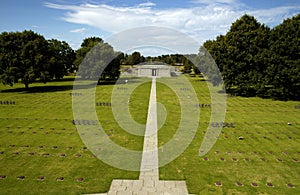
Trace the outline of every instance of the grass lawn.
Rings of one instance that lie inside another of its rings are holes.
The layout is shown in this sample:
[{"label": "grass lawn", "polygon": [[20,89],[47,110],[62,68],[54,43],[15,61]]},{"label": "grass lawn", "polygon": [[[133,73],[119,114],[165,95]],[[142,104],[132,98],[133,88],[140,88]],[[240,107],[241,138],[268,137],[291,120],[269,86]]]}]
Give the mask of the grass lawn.
[{"label": "grass lawn", "polygon": [[[234,97],[227,97],[227,110],[225,122],[233,123],[234,127],[224,127],[218,140],[210,152],[206,155],[202,157],[197,156],[198,151],[209,123],[210,108],[201,108],[201,117],[198,131],[194,140],[186,151],[178,158],[174,161],[160,169],[160,179],[165,180],[169,179],[186,180],[189,192],[195,194],[300,194],[300,168],[299,164],[300,158],[300,145],[299,141],[300,135],[300,109],[295,109],[295,105],[299,105],[299,102],[289,101],[274,101],[269,99]],[[201,82],[199,78],[189,78],[194,87],[198,95],[199,103],[210,104],[210,99],[207,86],[205,82]],[[172,102],[169,97],[163,94],[170,89],[164,89],[158,92],[159,100],[165,103],[166,107],[173,107],[173,105],[178,103],[176,99]],[[165,131],[159,135],[169,137],[171,136],[166,129],[160,129]],[[166,124],[172,124],[171,122],[173,117],[170,117]],[[294,188],[287,187],[287,184],[292,184]],[[243,137],[243,141],[238,139],[239,135]],[[253,187],[252,184],[256,183],[258,187]],[[241,186],[237,186],[238,181]]]},{"label": "grass lawn", "polygon": [[[65,81],[61,82],[50,82],[45,85],[37,83],[31,85],[30,92],[23,91],[23,85],[17,84],[13,88],[1,85],[0,101],[14,101],[15,104],[8,105],[0,104],[0,175],[7,177],[4,179],[0,179],[0,190],[1,194],[40,194],[44,193],[51,194],[74,194],[104,192],[109,189],[112,179],[117,178],[128,178],[137,179],[140,173],[136,172],[124,171],[110,166],[102,162],[86,149],[72,122],[73,118],[72,109],[72,81]],[[99,114],[102,124],[107,131],[113,130],[112,135],[112,139],[122,145],[124,145],[131,149],[142,150],[143,143],[143,139],[139,137],[133,136],[120,130],[112,118],[111,112],[108,107],[96,107]],[[105,85],[97,87],[96,101],[110,102],[109,98],[113,85]],[[136,139],[139,144],[132,144],[132,139]],[[44,177],[44,181],[39,181],[37,177]],[[20,176],[25,176],[25,180],[17,179]],[[62,182],[56,180],[61,177],[65,178]],[[78,178],[84,178],[84,181],[77,181]],[[132,112],[137,111],[133,106]],[[139,90],[147,90],[140,87]],[[147,109],[147,103],[144,108]]]},{"label": "grass lawn", "polygon": [[[112,179],[138,179],[139,172],[125,171],[109,166],[93,156],[91,152],[86,149],[72,122],[72,80],[57,82],[50,82],[45,85],[37,83],[32,84],[30,91],[24,91],[21,83],[11,87],[0,85],[0,101],[10,101],[15,103],[0,104],[0,176],[7,176],[0,180],[0,194],[74,194],[104,192],[108,190]],[[189,192],[196,194],[300,194],[300,142],[300,109],[294,109],[300,102],[288,101],[274,101],[269,99],[234,97],[227,97],[227,105],[226,122],[233,123],[235,127],[225,127],[213,148],[207,155],[199,158],[198,153],[205,131],[209,125],[210,113],[210,108],[200,108],[201,116],[198,131],[193,141],[188,148],[182,155],[166,166],[160,168],[160,180],[186,180]],[[173,91],[158,80],[157,87],[157,101],[164,105],[167,114],[165,122],[158,134],[160,146],[170,140],[176,131],[180,116],[180,108],[178,100]],[[113,141],[122,146],[132,150],[141,150],[143,145],[143,137],[132,135],[122,130],[114,119],[110,106],[96,106],[97,114],[102,125]],[[150,87],[150,81],[136,88],[130,98],[129,107],[132,117],[141,124],[146,124]],[[206,84],[197,77],[189,78],[197,93],[200,104],[210,104],[210,98]],[[114,85],[102,85],[97,87],[95,102],[110,102],[110,95],[113,89]],[[239,140],[238,136],[243,136],[244,140]],[[255,183],[258,187],[253,187],[250,183]],[[25,176],[25,179],[18,179],[19,176]],[[64,181],[56,181],[62,177]],[[287,187],[290,183],[295,187]],[[223,185],[217,187],[215,183]],[[241,186],[236,185],[238,181]]]}]

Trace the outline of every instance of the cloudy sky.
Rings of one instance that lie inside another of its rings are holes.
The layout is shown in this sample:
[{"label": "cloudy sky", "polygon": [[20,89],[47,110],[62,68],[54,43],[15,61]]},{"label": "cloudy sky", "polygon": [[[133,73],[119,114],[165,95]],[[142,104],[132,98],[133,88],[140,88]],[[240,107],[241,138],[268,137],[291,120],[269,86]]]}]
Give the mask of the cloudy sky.
[{"label": "cloudy sky", "polygon": [[78,48],[84,38],[91,36],[97,36],[106,40],[111,36],[122,31],[138,27],[149,26],[168,27],[186,34],[193,38],[201,44],[208,39],[213,39],[218,35],[226,33],[232,23],[241,16],[245,14],[253,15],[258,21],[267,25],[271,28],[279,24],[285,19],[291,17],[296,14],[300,13],[300,0],[294,0],[205,0],[147,0],[143,1],[139,0],[73,0],[48,0],[44,1],[34,0],[10,0],[1,2],[0,13],[0,31],[22,31],[26,29],[30,29],[43,35],[48,39],[53,38],[67,41],[74,49]]}]

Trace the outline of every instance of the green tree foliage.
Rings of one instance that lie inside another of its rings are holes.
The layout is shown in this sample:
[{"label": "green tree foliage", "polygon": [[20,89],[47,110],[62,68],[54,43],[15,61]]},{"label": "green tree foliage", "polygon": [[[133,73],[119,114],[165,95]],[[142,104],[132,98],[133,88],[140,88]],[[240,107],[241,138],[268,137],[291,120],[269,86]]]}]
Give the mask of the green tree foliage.
[{"label": "green tree foliage", "polygon": [[[195,63],[197,60],[198,56],[194,54],[190,54],[188,55],[181,55],[180,56],[179,60],[180,58],[181,63],[176,63],[176,60],[174,64],[182,64],[184,67],[183,72],[186,73],[190,74],[194,76],[195,75],[200,74],[200,70],[198,66],[197,67]],[[175,55],[178,57],[179,55]]]},{"label": "green tree foliage", "polygon": [[143,58],[139,52],[133,52],[131,56],[132,56],[132,63],[133,65],[141,63],[144,61]]},{"label": "green tree foliage", "polygon": [[225,85],[227,90],[234,90],[239,94],[249,96],[257,95],[260,96],[267,96],[289,98],[299,97],[299,44],[299,15],[285,21],[280,25],[271,30],[266,26],[259,23],[253,16],[245,15],[232,24],[227,34],[218,36],[215,40],[206,41],[203,46],[208,50],[215,60],[222,74]]},{"label": "green tree foliage", "polygon": [[258,56],[268,47],[269,28],[257,22],[257,21],[253,16],[245,15],[233,23],[228,33],[224,36],[217,37],[216,41],[207,41],[204,45],[215,59],[225,81],[226,88],[237,87],[241,94],[249,94],[259,88],[259,84],[263,79],[262,71],[266,69],[265,65],[260,63]]},{"label": "green tree foliage", "polygon": [[272,60],[266,72],[268,76],[269,80],[269,84],[273,86],[269,91],[272,96],[276,96],[284,98],[300,97],[300,13],[298,15],[290,19],[286,19],[283,23],[274,28],[271,33],[270,42],[270,51],[272,54],[271,58]]},{"label": "green tree foliage", "polygon": [[115,57],[113,59],[104,70],[104,73],[103,71],[101,79],[105,80],[109,79],[110,80],[115,80],[119,78],[120,74],[120,66],[121,62],[124,58],[124,54],[120,52],[115,52],[113,56]]},{"label": "green tree foliage", "polygon": [[191,58],[189,56],[189,58],[193,64],[193,65],[197,67],[196,70],[198,70],[198,74],[199,73],[201,72],[205,78],[209,79],[214,86],[216,86],[220,84],[222,82],[221,77],[221,73],[218,71],[214,60],[208,51],[202,46],[199,50],[199,54],[198,55]]},{"label": "green tree foliage", "polygon": [[30,83],[34,82],[38,77],[41,81],[46,82],[49,77],[49,73],[46,66],[47,60],[48,51],[47,42],[44,37],[32,31],[24,31],[22,32],[3,32],[0,36],[0,81],[4,84],[12,85],[20,80],[25,86],[25,88],[28,88]]},{"label": "green tree foliage", "polygon": [[174,66],[183,66],[183,70],[182,70],[184,73],[196,75],[194,74],[200,74],[200,72],[196,66],[194,64],[195,58],[198,57],[194,54],[188,54],[184,55],[180,54],[171,54],[169,55],[163,55],[154,57],[150,57],[150,56],[145,59],[148,61],[156,61],[161,62]]},{"label": "green tree foliage", "polygon": [[82,43],[80,48],[76,51],[76,57],[74,61],[75,69],[78,70],[79,66],[82,62],[85,57],[90,50],[98,44],[103,44],[103,40],[101,38],[97,37],[92,37],[84,39]]},{"label": "green tree foliage", "polygon": [[73,62],[75,59],[75,54],[74,50],[70,47],[68,43],[64,41],[60,41],[55,39],[50,39],[52,40],[48,40],[49,52],[48,51],[49,57],[48,68],[50,76],[50,78],[60,79],[64,78],[62,77],[67,74],[68,70],[72,69]]},{"label": "green tree foliage", "polygon": [[78,74],[80,76],[84,79],[107,80],[114,80],[118,78],[120,74],[120,65],[121,61],[124,57],[123,53],[117,52],[114,51],[112,46],[104,42],[101,38],[91,37],[93,38],[88,38],[84,40],[80,48],[76,52],[76,59],[74,63],[77,67],[81,66],[80,67]]},{"label": "green tree foliage", "polygon": [[72,48],[65,42],[52,39],[48,41],[42,36],[32,31],[25,31],[21,32],[3,32],[0,36],[0,79],[3,84],[12,85],[20,81],[28,88],[30,83],[34,82],[37,79],[45,83],[45,82],[54,78],[57,79],[61,79],[67,72],[70,68],[74,60],[75,54]]},{"label": "green tree foliage", "polygon": [[123,64],[132,65],[136,65],[141,63],[145,61],[145,57],[140,54],[141,53],[136,51],[134,52],[130,55],[128,55],[124,56],[123,63]]}]

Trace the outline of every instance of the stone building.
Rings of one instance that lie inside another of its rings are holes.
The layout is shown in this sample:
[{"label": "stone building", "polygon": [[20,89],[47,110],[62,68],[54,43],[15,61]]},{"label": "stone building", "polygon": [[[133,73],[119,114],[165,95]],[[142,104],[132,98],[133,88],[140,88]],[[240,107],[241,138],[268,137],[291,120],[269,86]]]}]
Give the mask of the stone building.
[{"label": "stone building", "polygon": [[137,72],[137,76],[140,77],[149,77],[153,76],[160,77],[171,77],[172,67],[168,65],[164,64],[141,64],[136,66]]}]

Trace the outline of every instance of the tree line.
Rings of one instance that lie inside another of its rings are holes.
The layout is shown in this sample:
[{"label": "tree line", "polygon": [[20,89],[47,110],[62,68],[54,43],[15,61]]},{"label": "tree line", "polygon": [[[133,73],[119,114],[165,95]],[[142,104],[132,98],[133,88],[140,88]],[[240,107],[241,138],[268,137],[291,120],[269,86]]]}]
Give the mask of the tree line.
[{"label": "tree line", "polygon": [[[300,100],[300,14],[285,20],[280,24],[272,29],[265,25],[260,23],[252,16],[245,14],[233,23],[226,34],[217,36],[215,40],[208,40],[200,47],[197,55],[182,55],[178,54],[164,55],[153,57],[146,57],[145,60],[154,60],[163,62],[172,65],[180,65],[184,66],[183,73],[201,74],[201,73],[207,77],[214,85],[218,85],[224,82],[226,91],[237,95],[248,96],[252,96],[269,97],[277,99],[285,99]],[[220,71],[221,75],[217,74],[212,65],[213,59]]]},{"label": "tree line", "polygon": [[[36,81],[47,83],[45,82],[52,80],[59,80],[69,73],[74,73],[84,79],[97,79],[99,83],[102,80],[115,80],[119,78],[121,65],[135,65],[147,61],[162,61],[169,64],[174,65],[185,58],[178,54],[155,57],[143,57],[141,53],[136,51],[131,54],[126,54],[114,51],[113,47],[98,37],[91,37],[84,39],[79,49],[74,51],[67,42],[54,39],[46,40],[43,36],[32,31],[26,30],[22,32],[2,32],[0,35],[0,80],[3,84],[12,86],[16,83],[20,82],[24,84],[28,89],[30,84]],[[81,69],[78,68],[82,65]]]},{"label": "tree line", "polygon": [[61,79],[65,75],[67,70],[71,68],[72,64],[68,63],[73,60],[75,56],[75,52],[73,50],[66,42],[53,39],[47,40],[42,36],[32,31],[25,31],[21,32],[4,32],[0,34],[0,79],[3,84],[13,85],[14,83],[21,82],[28,88],[30,83],[34,82],[37,78],[44,83],[51,79]]},{"label": "tree line", "polygon": [[[101,48],[101,53],[107,56],[114,56],[113,60],[108,62],[108,64],[104,69],[100,78],[89,67],[80,72],[82,78],[87,78],[110,79],[115,79],[119,77],[120,61],[124,58],[121,52],[115,52],[111,46],[100,38],[96,37],[92,37],[84,39],[79,50],[74,51],[67,42],[54,39],[47,40],[42,36],[30,30],[26,30],[22,32],[2,32],[0,35],[0,80],[3,84],[12,86],[16,83],[20,82],[24,84],[25,88],[28,88],[31,83],[38,81],[46,83],[47,81],[54,80],[59,80],[69,73],[75,72],[79,69],[79,65],[84,61],[85,57],[92,48]],[[93,62],[94,64],[103,66],[103,59],[97,59],[97,62]]]},{"label": "tree line", "polygon": [[[54,39],[47,40],[42,36],[32,31],[14,32],[4,32],[0,34],[0,81],[4,84],[12,85],[21,81],[27,89],[29,84],[37,80],[43,82],[62,79],[64,75],[78,70],[81,64],[84,68],[76,74],[84,79],[115,80],[120,76],[120,65],[133,65],[148,61],[158,61],[173,65],[181,65],[183,73],[204,74],[210,75],[208,79],[215,85],[219,85],[222,81],[219,75],[208,74],[211,70],[211,59],[207,56],[212,56],[218,67],[222,76],[226,90],[239,95],[269,97],[287,99],[300,99],[300,52],[299,48],[300,42],[300,14],[290,18],[285,20],[280,24],[272,29],[265,25],[258,22],[253,16],[245,15],[235,21],[225,35],[220,35],[214,40],[208,40],[200,47],[198,55],[188,55],[174,54],[151,57],[145,57],[136,51],[131,54],[126,54],[114,51],[113,47],[98,37],[91,37],[84,39],[79,49],[74,51],[67,42]],[[204,65],[201,71],[196,68]]]},{"label": "tree line", "polygon": [[253,16],[245,15],[233,23],[227,33],[219,36],[214,40],[208,40],[203,45],[213,57],[222,75],[225,85],[227,91],[246,96],[256,96],[277,98],[284,99],[300,99],[300,14],[290,18],[285,20],[279,25],[271,29],[263,24],[259,23]]}]

